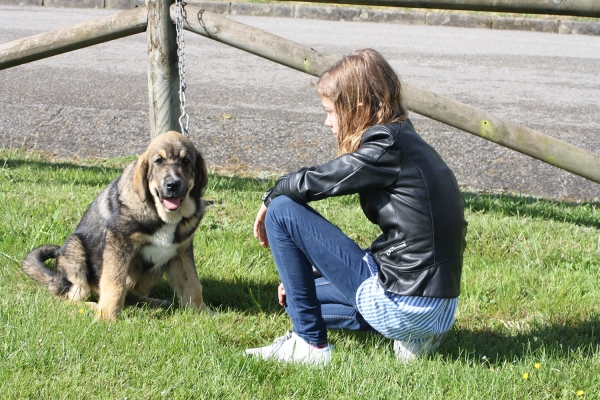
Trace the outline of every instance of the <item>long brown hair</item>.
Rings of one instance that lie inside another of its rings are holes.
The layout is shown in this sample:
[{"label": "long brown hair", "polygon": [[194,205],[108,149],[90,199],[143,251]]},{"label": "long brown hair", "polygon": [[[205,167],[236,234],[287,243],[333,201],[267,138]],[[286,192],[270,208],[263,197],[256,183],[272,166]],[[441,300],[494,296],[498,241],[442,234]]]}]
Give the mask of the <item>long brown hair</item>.
[{"label": "long brown hair", "polygon": [[403,121],[408,117],[407,109],[402,105],[401,85],[400,81],[393,69],[380,53],[372,49],[360,49],[343,58],[327,69],[321,76],[317,84],[317,92],[319,96],[331,100],[334,104],[338,120],[338,155],[353,152],[358,149],[363,133],[370,127],[374,125]]}]

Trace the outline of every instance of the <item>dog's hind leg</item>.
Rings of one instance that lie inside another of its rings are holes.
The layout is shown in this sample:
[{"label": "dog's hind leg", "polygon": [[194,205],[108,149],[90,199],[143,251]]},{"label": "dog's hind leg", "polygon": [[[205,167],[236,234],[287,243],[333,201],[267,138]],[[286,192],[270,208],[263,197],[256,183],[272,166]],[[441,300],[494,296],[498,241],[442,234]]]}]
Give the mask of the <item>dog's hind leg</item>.
[{"label": "dog's hind leg", "polygon": [[67,299],[74,301],[84,301],[88,299],[92,293],[88,279],[86,253],[85,249],[81,240],[77,235],[71,235],[59,251],[57,259],[57,272],[63,275],[70,282],[70,286],[64,294]]},{"label": "dog's hind leg", "polygon": [[[55,297],[63,297],[70,300],[78,301],[87,299],[91,293],[91,289],[87,280],[85,250],[79,238],[72,234],[61,248],[51,245],[41,246],[29,253],[23,262],[23,271],[33,279],[46,286]],[[56,258],[56,265],[53,271],[46,267],[44,262],[52,258]]]}]

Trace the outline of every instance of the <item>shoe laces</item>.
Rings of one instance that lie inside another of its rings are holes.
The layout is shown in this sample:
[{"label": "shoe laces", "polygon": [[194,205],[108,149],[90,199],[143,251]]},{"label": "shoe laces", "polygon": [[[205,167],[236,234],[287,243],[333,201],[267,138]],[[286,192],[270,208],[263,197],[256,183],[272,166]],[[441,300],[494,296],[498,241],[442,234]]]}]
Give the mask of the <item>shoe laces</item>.
[{"label": "shoe laces", "polygon": [[287,341],[292,338],[292,331],[290,331],[288,330],[284,335],[280,337],[275,339],[272,344],[275,345],[282,345]]}]

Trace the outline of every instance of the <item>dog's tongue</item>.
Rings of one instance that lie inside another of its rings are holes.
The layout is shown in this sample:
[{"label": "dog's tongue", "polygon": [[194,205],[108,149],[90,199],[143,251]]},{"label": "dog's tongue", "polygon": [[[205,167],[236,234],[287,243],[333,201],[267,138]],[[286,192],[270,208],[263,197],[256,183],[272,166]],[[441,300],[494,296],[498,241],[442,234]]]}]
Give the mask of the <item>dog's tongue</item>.
[{"label": "dog's tongue", "polygon": [[178,198],[174,197],[172,198],[164,198],[162,202],[165,208],[169,210],[174,210],[178,209],[182,201]]}]

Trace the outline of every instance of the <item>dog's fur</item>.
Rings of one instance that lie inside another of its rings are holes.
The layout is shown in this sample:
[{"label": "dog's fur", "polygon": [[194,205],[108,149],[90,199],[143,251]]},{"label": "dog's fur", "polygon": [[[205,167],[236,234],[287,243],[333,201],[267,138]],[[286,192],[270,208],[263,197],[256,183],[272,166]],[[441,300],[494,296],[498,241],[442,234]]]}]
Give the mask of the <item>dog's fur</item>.
[{"label": "dog's fur", "polygon": [[[192,243],[193,236],[205,210],[205,203],[201,200],[207,181],[207,169],[203,158],[188,138],[176,132],[168,132],[157,137],[151,142],[146,152],[126,167],[122,175],[109,184],[90,205],[73,234],[68,237],[62,247],[50,245],[41,246],[29,253],[23,261],[24,272],[39,283],[46,285],[54,296],[76,301],[98,297],[98,303],[87,302],[97,310],[99,319],[113,320],[122,309],[126,299],[155,306],[166,306],[169,302],[147,297],[166,271],[168,281],[184,307],[191,306],[203,310],[207,309],[202,298],[202,287],[199,281],[194,261]],[[43,262],[56,257],[55,271],[47,268]]]}]

